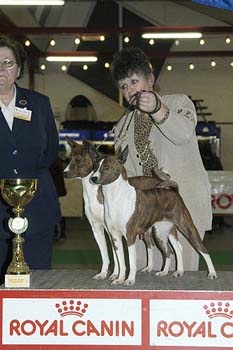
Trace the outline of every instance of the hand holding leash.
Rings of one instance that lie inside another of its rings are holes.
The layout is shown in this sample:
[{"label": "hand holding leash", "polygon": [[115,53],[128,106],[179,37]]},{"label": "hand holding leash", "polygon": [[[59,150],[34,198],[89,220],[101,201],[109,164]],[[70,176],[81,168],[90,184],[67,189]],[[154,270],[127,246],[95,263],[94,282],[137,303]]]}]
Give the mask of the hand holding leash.
[{"label": "hand holding leash", "polygon": [[137,93],[136,100],[136,108],[142,112],[144,113],[153,114],[157,113],[161,108],[161,102],[159,98],[155,92],[151,91],[143,91]]}]

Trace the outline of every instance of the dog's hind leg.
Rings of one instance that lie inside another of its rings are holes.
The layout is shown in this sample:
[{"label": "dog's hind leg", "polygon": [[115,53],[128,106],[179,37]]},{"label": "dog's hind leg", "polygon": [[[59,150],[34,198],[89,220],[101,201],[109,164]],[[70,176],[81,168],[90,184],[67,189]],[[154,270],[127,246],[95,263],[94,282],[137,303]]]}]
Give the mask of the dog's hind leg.
[{"label": "dog's hind leg", "polygon": [[[196,238],[194,238],[196,235],[197,234],[193,235],[191,232],[194,232],[195,232],[196,228],[195,227],[193,228],[192,226],[192,229],[187,228],[186,232],[188,232],[188,236],[185,234],[183,230],[182,231],[180,230],[189,241],[199,254],[201,254],[205,261],[208,269],[208,279],[215,279],[217,278],[217,274],[215,269],[211,258],[207,250],[202,242],[198,232],[198,237],[196,241]],[[189,229],[191,231],[189,233]]]},{"label": "dog's hind leg", "polygon": [[163,276],[167,275],[170,267],[171,259],[173,254],[171,249],[168,243],[168,238],[173,225],[171,222],[165,221],[159,221],[161,222],[156,222],[153,226],[152,230],[152,234],[155,244],[162,254],[164,260],[162,270],[156,273],[156,276]]},{"label": "dog's hind leg", "polygon": [[176,257],[176,270],[173,272],[173,276],[176,277],[181,277],[184,273],[183,257],[182,250],[183,252],[183,248],[182,246],[178,240],[177,230],[175,226],[174,226],[169,236],[169,241],[175,253]]},{"label": "dog's hind leg", "polygon": [[144,233],[143,240],[146,248],[147,254],[147,262],[146,266],[141,269],[140,271],[143,272],[151,272],[153,269],[153,248],[154,244],[152,236],[152,228],[150,228]]},{"label": "dog's hind leg", "polygon": [[192,220],[191,216],[188,211],[186,207],[183,210],[183,215],[180,219],[178,225],[176,225],[181,233],[186,237],[191,244],[196,250],[200,254],[202,255],[206,263],[208,270],[208,279],[216,279],[217,277],[216,271],[214,267],[213,263],[207,250],[202,241],[198,231]]},{"label": "dog's hind leg", "polygon": [[217,278],[217,274],[215,269],[211,258],[209,254],[208,253],[204,253],[201,251],[198,252],[203,256],[203,257],[207,265],[208,269],[208,279],[215,279]]}]

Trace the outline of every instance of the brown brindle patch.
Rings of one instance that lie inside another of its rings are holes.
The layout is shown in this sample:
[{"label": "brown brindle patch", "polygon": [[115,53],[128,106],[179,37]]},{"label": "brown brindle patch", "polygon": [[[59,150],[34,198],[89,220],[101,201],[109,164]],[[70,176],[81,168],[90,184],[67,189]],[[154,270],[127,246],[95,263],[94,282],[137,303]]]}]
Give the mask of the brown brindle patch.
[{"label": "brown brindle patch", "polygon": [[126,234],[128,245],[134,244],[137,235],[147,230],[156,222],[166,220],[172,222],[184,235],[197,250],[207,254],[207,251],[201,240],[200,236],[193,222],[190,214],[178,192],[171,189],[166,189],[140,190],[136,189],[136,207],[126,226],[127,232]]},{"label": "brown brindle patch", "polygon": [[152,234],[153,238],[155,244],[162,254],[163,258],[169,257],[174,254],[173,253],[172,250],[169,245],[165,245],[163,241],[158,236],[156,232],[156,230],[153,226],[152,230]]},{"label": "brown brindle patch", "polygon": [[130,177],[128,180],[130,185],[136,188],[136,189],[145,190],[149,190],[157,188],[173,188],[174,190],[178,190],[178,186],[176,182],[171,180],[162,180],[157,177],[143,176],[138,176],[134,177]]},{"label": "brown brindle patch", "polygon": [[124,180],[127,180],[128,179],[127,172],[124,166],[122,169],[122,176]]},{"label": "brown brindle patch", "polygon": [[67,137],[67,141],[71,148],[71,162],[70,162],[68,170],[64,173],[65,177],[70,178],[80,177],[82,178],[88,176],[91,172],[93,170],[94,164],[91,158],[87,149],[84,145],[79,144],[73,140]]},{"label": "brown brindle patch", "polygon": [[118,178],[121,173],[123,166],[123,164],[120,164],[117,160],[115,156],[110,156],[106,158],[105,158],[102,163],[99,170],[100,173],[99,182],[101,185],[105,185],[109,184],[113,182]]},{"label": "brown brindle patch", "polygon": [[104,198],[102,188],[102,186],[98,186],[97,197],[97,199],[100,204],[104,204]]},{"label": "brown brindle patch", "polygon": [[143,240],[145,243],[147,248],[152,248],[154,245],[154,243],[152,239],[152,231],[150,228],[149,230],[145,232],[142,236],[143,236]]},{"label": "brown brindle patch", "polygon": [[153,177],[137,176],[135,177],[130,177],[128,180],[130,185],[136,188],[137,189],[143,190],[147,190],[151,189],[156,188],[161,181],[162,180],[158,180],[155,178]]}]

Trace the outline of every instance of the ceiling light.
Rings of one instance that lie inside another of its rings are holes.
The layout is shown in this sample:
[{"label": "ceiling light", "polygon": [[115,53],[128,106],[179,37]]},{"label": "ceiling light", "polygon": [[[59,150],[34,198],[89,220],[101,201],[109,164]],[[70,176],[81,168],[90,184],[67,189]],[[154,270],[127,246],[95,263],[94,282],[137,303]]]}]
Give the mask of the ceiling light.
[{"label": "ceiling light", "polygon": [[41,70],[45,70],[46,69],[46,65],[45,64],[41,64],[40,68]]},{"label": "ceiling light", "polygon": [[195,65],[191,63],[190,65],[189,63],[189,69],[192,70],[196,67],[193,66]]},{"label": "ceiling light", "polygon": [[226,44],[230,44],[231,40],[229,36],[225,38],[225,40]]},{"label": "ceiling light", "polygon": [[0,5],[29,5],[27,6],[36,5],[64,5],[64,0],[0,0]]},{"label": "ceiling light", "polygon": [[86,65],[83,65],[83,70],[87,70],[88,69],[88,65],[84,64]]},{"label": "ceiling light", "polygon": [[203,39],[202,38],[199,42],[201,46],[202,44],[202,47],[205,43],[205,40]]},{"label": "ceiling light", "polygon": [[155,42],[154,39],[150,39],[149,42],[150,45],[154,45]]},{"label": "ceiling light", "polygon": [[67,70],[67,66],[66,65],[62,65],[61,68],[61,70],[65,72]]},{"label": "ceiling light", "polygon": [[51,47],[52,46],[55,46],[56,44],[56,42],[53,38],[50,42]]},{"label": "ceiling light", "polygon": [[97,41],[103,41],[105,40],[105,36],[104,35],[94,34],[85,34],[87,35],[82,35],[81,37],[82,41],[88,41],[86,42]]},{"label": "ceiling light", "polygon": [[130,40],[128,36],[126,36],[125,38],[124,36],[124,41],[125,43],[129,43]]},{"label": "ceiling light", "polygon": [[29,40],[26,40],[24,44],[26,45],[24,46],[28,46],[27,47],[31,45],[29,44],[31,44]]},{"label": "ceiling light", "polygon": [[105,68],[109,68],[110,66],[111,65],[107,62],[104,64]]},{"label": "ceiling light", "polygon": [[211,67],[215,67],[216,65],[216,61],[212,60],[211,61],[210,63]]},{"label": "ceiling light", "polygon": [[75,39],[75,44],[78,45],[79,45],[81,41],[79,37],[78,37],[76,38]]},{"label": "ceiling light", "polygon": [[180,32],[182,33],[176,32],[165,33],[159,32],[161,33],[146,33],[142,34],[142,37],[145,39],[176,39],[195,38],[200,38],[202,37],[202,33],[196,32]]},{"label": "ceiling light", "polygon": [[95,56],[47,56],[46,59],[47,61],[54,62],[95,62],[99,59]]},{"label": "ceiling light", "polygon": [[172,65],[168,65],[167,68],[168,71],[171,71],[172,69]]}]

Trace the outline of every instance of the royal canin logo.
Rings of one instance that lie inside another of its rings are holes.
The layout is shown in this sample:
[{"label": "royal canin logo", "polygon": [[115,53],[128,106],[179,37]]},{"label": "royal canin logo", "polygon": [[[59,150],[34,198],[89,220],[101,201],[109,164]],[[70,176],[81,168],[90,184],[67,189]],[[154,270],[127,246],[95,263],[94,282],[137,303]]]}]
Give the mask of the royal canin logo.
[{"label": "royal canin logo", "polygon": [[233,310],[231,306],[229,301],[211,301],[202,305],[202,309],[204,312],[205,320],[200,316],[194,319],[190,319],[190,315],[185,319],[183,314],[182,318],[171,319],[168,314],[168,318],[161,319],[157,321],[156,332],[156,336],[160,338],[170,338],[168,337],[181,338],[186,335],[190,339],[212,339],[210,338],[219,339],[228,339],[232,341],[233,337]]},{"label": "royal canin logo", "polygon": [[56,303],[55,306],[57,309],[57,310],[61,317],[69,316],[70,315],[82,317],[86,312],[88,307],[88,305],[87,303],[83,303],[79,300],[75,302],[74,300],[69,300],[69,302],[68,302],[64,300],[60,303]]},{"label": "royal canin logo", "polygon": [[[112,319],[92,319],[90,311],[90,319],[86,317],[86,313],[89,308],[89,304],[85,301],[81,301],[80,299],[71,299],[69,300],[62,300],[53,304],[53,308],[55,308],[58,314],[62,319],[53,318],[43,319],[40,318],[36,319],[12,319],[9,324],[9,335],[18,337],[23,336],[32,336],[36,334],[40,334],[40,336],[51,336],[51,335],[63,337],[71,335],[79,337],[99,336],[120,337],[118,336],[126,337],[124,336],[135,337],[135,323],[132,319],[128,321],[119,319],[114,320]],[[67,317],[66,320],[63,318]]]},{"label": "royal canin logo", "polygon": [[210,319],[218,317],[224,317],[228,319],[229,319],[233,318],[233,310],[230,310],[230,303],[228,302],[222,303],[224,302],[220,302],[214,303],[216,302],[211,302],[210,305],[206,305],[206,303],[203,307],[205,311],[205,313]]}]

